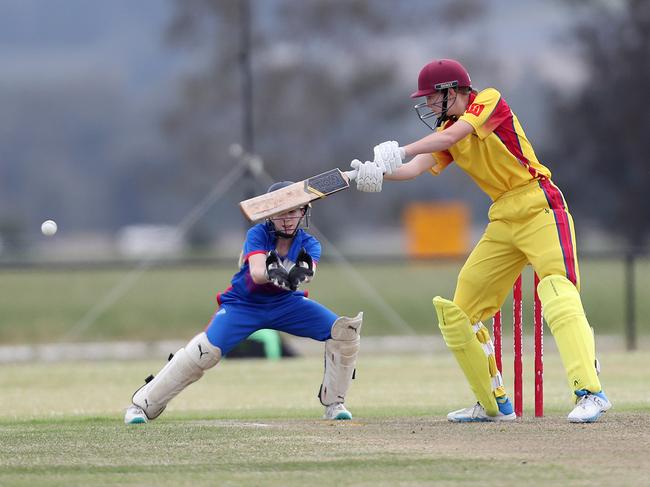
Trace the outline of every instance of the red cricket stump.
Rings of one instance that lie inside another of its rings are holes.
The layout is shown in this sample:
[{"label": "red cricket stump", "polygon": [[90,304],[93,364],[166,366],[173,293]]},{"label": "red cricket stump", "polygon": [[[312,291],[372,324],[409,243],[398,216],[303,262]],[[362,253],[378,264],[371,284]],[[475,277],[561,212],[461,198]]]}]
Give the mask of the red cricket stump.
[{"label": "red cricket stump", "polygon": [[[523,413],[523,312],[522,279],[520,274],[513,287],[513,337],[514,359],[513,367],[514,371],[514,409],[517,417],[521,417]],[[538,277],[535,272],[534,279],[534,295],[533,314],[535,385],[535,417],[543,417],[543,330],[542,307],[537,293]],[[502,356],[502,314],[500,309],[493,318],[493,330],[496,364],[503,377]]]},{"label": "red cricket stump", "polygon": [[502,366],[502,318],[501,312],[499,309],[493,318],[493,331],[495,352],[495,356],[497,368],[501,373],[503,369]]},{"label": "red cricket stump", "polygon": [[534,273],[534,284],[535,288],[534,295],[534,346],[535,374],[535,417],[542,417],[544,408],[543,403],[543,328],[542,309],[541,302],[538,295],[537,288],[539,281],[538,275]]},{"label": "red cricket stump", "polygon": [[520,275],[515,282],[513,289],[513,336],[514,358],[513,369],[514,367],[514,409],[517,417],[521,417],[523,412],[523,340],[522,335],[523,331],[522,308],[523,310],[522,287],[522,277]]}]

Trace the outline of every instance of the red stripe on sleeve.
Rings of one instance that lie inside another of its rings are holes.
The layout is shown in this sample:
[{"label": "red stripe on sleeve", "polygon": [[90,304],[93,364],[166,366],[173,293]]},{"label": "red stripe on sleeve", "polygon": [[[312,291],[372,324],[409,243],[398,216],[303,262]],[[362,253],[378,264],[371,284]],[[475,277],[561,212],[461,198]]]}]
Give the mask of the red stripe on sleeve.
[{"label": "red stripe on sleeve", "polygon": [[266,251],[262,250],[256,250],[250,252],[244,256],[243,262],[247,262],[250,256],[257,254],[266,254]]},{"label": "red stripe on sleeve", "polygon": [[529,166],[529,162],[523,153],[516,133],[514,129],[514,121],[511,114],[510,117],[510,123],[503,123],[493,131],[499,138],[505,146],[508,151],[519,161],[521,165],[525,167]]},{"label": "red stripe on sleeve", "polygon": [[494,130],[494,134],[499,138],[506,148],[519,162],[522,166],[526,168],[531,175],[535,178],[539,177],[539,173],[530,165],[530,161],[524,156],[514,124],[514,119],[510,110],[508,108],[508,117]]},{"label": "red stripe on sleeve", "polygon": [[495,108],[488,119],[485,124],[488,127],[492,128],[494,130],[501,125],[507,120],[512,118],[512,113],[509,106],[507,104],[503,99],[500,99],[497,104]]}]

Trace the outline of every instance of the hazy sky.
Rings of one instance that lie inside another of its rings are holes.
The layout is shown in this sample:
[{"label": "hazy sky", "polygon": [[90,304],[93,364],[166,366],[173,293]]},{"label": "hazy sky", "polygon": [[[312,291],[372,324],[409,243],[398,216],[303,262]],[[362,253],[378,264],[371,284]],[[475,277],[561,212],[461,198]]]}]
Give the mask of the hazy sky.
[{"label": "hazy sky", "polygon": [[[173,104],[184,75],[201,67],[207,60],[208,48],[176,49],[164,41],[164,32],[176,9],[172,0],[0,0],[0,94],[16,101],[39,92],[46,100],[55,99],[62,86],[100,86],[96,93],[113,97],[128,108],[116,114],[133,137],[156,145],[162,136],[159,132],[160,114]],[[367,53],[370,59],[394,59],[404,90],[404,111],[401,115],[410,116],[411,101],[407,96],[415,87],[418,69],[433,57],[466,57],[476,87],[498,86],[525,125],[529,137],[537,143],[543,138],[544,119],[543,100],[529,97],[537,83],[561,77],[562,81],[579,80],[580,69],[561,39],[570,19],[565,7],[554,1],[530,0],[519,1],[491,0],[487,11],[452,32],[436,24],[436,19],[413,18],[403,30],[373,39]],[[346,70],[357,70],[357,60],[335,36],[302,43],[291,41],[271,42],[264,54],[253,52],[253,62],[294,62],[300,70],[300,52],[303,56],[317,52],[317,58],[332,63],[332,71],[344,77]],[[128,145],[122,133],[110,147],[101,148],[107,160]],[[253,9],[253,29],[271,29],[271,17],[260,18],[264,9]],[[276,0],[255,0],[269,10]],[[396,1],[395,5],[406,9],[414,5]],[[416,134],[422,128],[414,121]],[[137,160],[136,156],[127,156],[124,160]],[[4,117],[10,125],[13,119],[8,115]]]},{"label": "hazy sky", "polygon": [[[164,83],[201,58],[200,49],[193,56],[189,51],[177,52],[163,42],[163,30],[170,20],[174,6],[170,0],[113,0],[109,2],[82,0],[2,0],[0,4],[0,57],[3,67],[0,79],[3,83],[48,82],[67,78],[88,76],[92,72],[100,72],[116,78],[127,89],[138,91],[151,84]],[[488,14],[470,24],[466,30],[454,33],[448,41],[456,52],[466,49],[474,53],[488,45],[492,55],[497,55],[508,71],[504,77],[514,85],[530,74],[527,63],[532,62],[536,70],[535,75],[553,77],[557,70],[551,69],[550,61],[567,55],[558,41],[568,21],[566,8],[553,1],[530,0],[517,2],[492,0]],[[399,49],[402,59],[420,64],[420,53],[435,38],[435,19],[427,22],[418,19],[415,23],[428,31],[431,37],[425,44],[408,30],[398,39],[385,39]]]}]

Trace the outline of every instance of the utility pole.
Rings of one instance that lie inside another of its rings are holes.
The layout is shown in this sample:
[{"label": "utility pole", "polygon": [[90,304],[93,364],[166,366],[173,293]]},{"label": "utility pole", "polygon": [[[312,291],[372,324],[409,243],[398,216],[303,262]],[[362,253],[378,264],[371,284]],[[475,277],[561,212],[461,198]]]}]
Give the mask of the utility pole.
[{"label": "utility pole", "polygon": [[255,147],[253,120],[253,86],[251,62],[251,23],[250,0],[239,0],[240,10],[240,67],[242,79],[242,143],[244,151],[251,154],[254,153]]},{"label": "utility pole", "polygon": [[[239,63],[241,75],[242,129],[242,157],[249,158],[253,157],[255,150],[255,142],[253,108],[253,82],[251,60],[251,25],[252,21],[251,17],[250,0],[239,0],[240,12],[240,46]],[[255,196],[255,178],[250,166],[246,168],[244,176],[246,197],[249,198]]]}]

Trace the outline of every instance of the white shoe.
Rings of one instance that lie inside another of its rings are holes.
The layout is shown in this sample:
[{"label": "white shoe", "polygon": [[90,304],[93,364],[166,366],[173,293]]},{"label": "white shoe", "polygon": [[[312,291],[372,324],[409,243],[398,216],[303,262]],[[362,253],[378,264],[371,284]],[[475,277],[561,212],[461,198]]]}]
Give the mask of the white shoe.
[{"label": "white shoe", "polygon": [[127,408],[125,414],[124,420],[125,424],[140,424],[147,423],[148,419],[143,409],[138,406],[132,404],[132,405]]},{"label": "white shoe", "polygon": [[352,415],[346,408],[343,403],[335,403],[325,407],[325,413],[323,417],[324,419],[333,420],[348,420],[352,419]]},{"label": "white shoe", "polygon": [[568,416],[569,423],[589,423],[597,421],[600,416],[612,407],[611,403],[603,392],[595,393],[591,393],[587,391],[577,391],[576,394],[580,397],[575,407]]},{"label": "white shoe", "polygon": [[516,414],[512,412],[505,414],[500,411],[496,416],[489,416],[481,404],[477,402],[474,406],[467,408],[451,412],[447,415],[447,419],[451,422],[488,422],[511,421],[516,420]]}]

